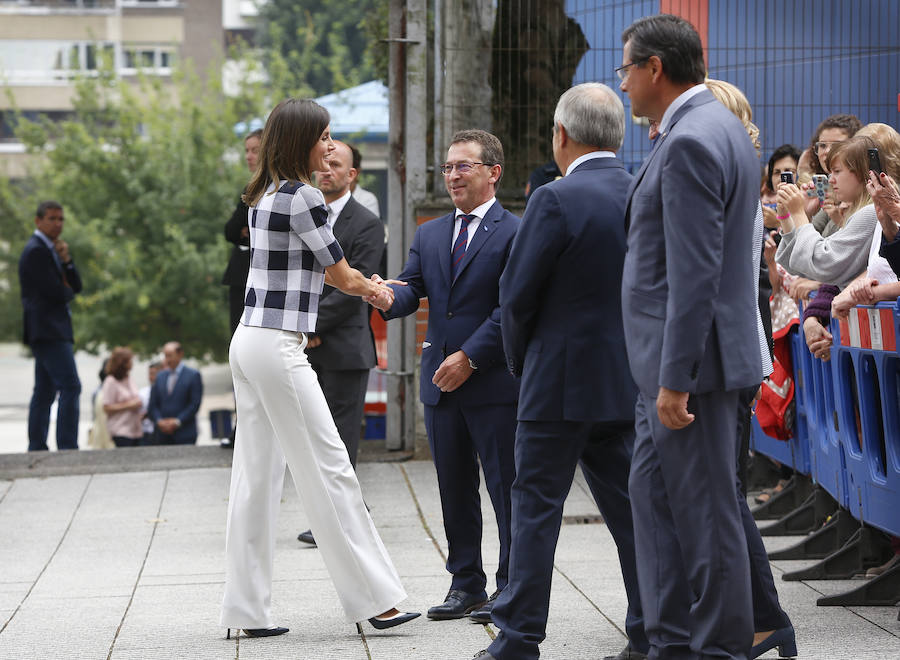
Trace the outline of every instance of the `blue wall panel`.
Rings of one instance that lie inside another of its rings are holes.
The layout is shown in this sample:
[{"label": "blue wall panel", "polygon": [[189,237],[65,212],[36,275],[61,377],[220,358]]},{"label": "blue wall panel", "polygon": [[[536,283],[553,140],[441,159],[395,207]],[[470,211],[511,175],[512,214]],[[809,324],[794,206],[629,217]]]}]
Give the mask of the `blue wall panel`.
[{"label": "blue wall panel", "polygon": [[[805,148],[819,122],[831,113],[846,112],[855,114],[865,123],[879,121],[898,127],[900,120],[897,104],[900,91],[900,0],[709,0],[708,60],[710,76],[734,83],[744,91],[754,108],[755,119],[761,131],[764,160],[776,146],[788,142]],[[621,64],[621,31],[636,18],[658,12],[660,0],[568,0],[567,13],[579,22],[591,47],[577,69],[573,83],[597,80],[619,89],[614,69]],[[649,148],[645,125],[629,124],[622,156],[631,168],[638,166]],[[631,111],[628,99],[623,95],[627,113]]]}]

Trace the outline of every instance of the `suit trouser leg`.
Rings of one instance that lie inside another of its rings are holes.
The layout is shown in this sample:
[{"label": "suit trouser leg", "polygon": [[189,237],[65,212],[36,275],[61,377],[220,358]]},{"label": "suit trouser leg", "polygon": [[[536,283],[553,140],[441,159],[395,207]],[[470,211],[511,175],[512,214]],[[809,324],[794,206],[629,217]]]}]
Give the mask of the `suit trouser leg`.
[{"label": "suit trouser leg", "polygon": [[638,581],[634,540],[634,526],[628,490],[628,483],[634,443],[634,424],[624,428],[611,428],[599,424],[594,426],[582,453],[581,464],[588,485],[606,524],[616,544],[628,602],[626,618],[626,630],[633,648],[638,652],[648,653],[649,642],[645,633]]},{"label": "suit trouser leg", "polygon": [[[762,632],[780,629],[791,625],[790,619],[781,606],[767,554],[758,526],[750,511],[746,498],[746,493],[740,480],[747,472],[741,470],[741,462],[739,458],[738,463],[738,474],[739,482],[737,487],[742,523],[747,543],[750,565],[750,578],[753,608],[754,632]],[[738,407],[738,452],[746,451],[748,443],[750,428],[750,407],[757,388],[750,388],[746,391],[741,391]]]},{"label": "suit trouser leg", "polygon": [[41,360],[35,353],[34,386],[29,408],[28,427],[28,436],[29,440],[28,451],[48,451],[47,439],[49,430],[50,409],[56,395],[56,389],[49,373],[43,365]]},{"label": "suit trouser leg", "polygon": [[[49,410],[57,392],[59,392],[56,431],[57,446],[58,450],[71,449],[78,449],[79,398],[81,391],[81,384],[77,374],[72,343],[63,341],[39,342],[31,346],[35,359],[35,387],[29,411],[29,450],[40,450],[47,449],[46,441],[49,425]],[[32,433],[32,422],[35,428]]]},{"label": "suit trouser leg", "polygon": [[482,535],[482,522],[479,488],[480,483],[476,453],[469,431],[455,396],[444,394],[436,406],[424,405],[425,423],[437,476],[445,533],[448,543],[448,557],[445,569],[452,574],[451,589],[458,589],[470,593],[484,592],[486,580],[482,565],[481,547]]},{"label": "suit trouser leg", "polygon": [[499,548],[498,568],[495,577],[497,589],[503,590],[508,582],[509,560],[511,541],[511,491],[515,476],[516,409],[516,404],[464,407],[463,413],[484,474],[485,484],[491,500],[498,528]]},{"label": "suit trouser leg", "polygon": [[512,540],[508,586],[498,598],[492,611],[494,622],[501,631],[489,648],[490,653],[499,660],[530,660],[539,657],[539,645],[545,637],[555,552],[562,518],[563,505],[572,483],[576,466],[588,431],[588,424],[572,422],[537,422],[519,421],[515,448],[516,476],[512,491]]},{"label": "suit trouser leg", "polygon": [[[321,389],[303,350],[305,346],[294,333],[240,326],[231,343],[231,361],[238,398],[238,438],[232,476],[232,489],[252,467],[251,459],[264,434],[271,434],[283,452],[326,565],[349,621],[360,621],[390,609],[407,597],[396,571],[366,509],[357,478],[333,422]],[[228,576],[251,568],[232,557],[231,551],[246,554],[248,560],[262,561],[264,557],[251,546],[256,527],[271,529],[272,507],[229,503]],[[221,625],[236,627],[260,627],[239,617],[241,600],[267,602],[271,589],[271,579],[253,582],[251,588],[231,599],[228,578]],[[268,495],[264,500],[277,503],[271,473],[262,488]],[[254,424],[253,407],[265,421]]]},{"label": "suit trouser leg", "polygon": [[641,598],[652,658],[745,658],[752,642],[752,620],[748,554],[736,493],[734,442],[736,392],[714,392],[690,397],[689,410],[696,415],[694,423],[676,432],[665,428],[656,415],[655,399],[639,395],[636,411],[636,443],[629,486],[635,523],[635,539]]},{"label": "suit trouser leg", "polygon": [[368,384],[369,369],[357,370],[334,370],[318,367],[315,372],[340,436],[347,450],[352,466],[356,467],[366,392]]}]

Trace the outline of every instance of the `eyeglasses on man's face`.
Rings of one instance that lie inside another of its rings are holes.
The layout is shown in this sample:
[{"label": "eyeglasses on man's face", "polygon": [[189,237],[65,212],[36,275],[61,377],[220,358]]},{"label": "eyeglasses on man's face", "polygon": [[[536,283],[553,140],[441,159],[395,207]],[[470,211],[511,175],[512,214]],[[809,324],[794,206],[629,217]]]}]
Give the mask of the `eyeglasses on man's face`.
[{"label": "eyeglasses on man's face", "polygon": [[633,66],[647,61],[650,57],[646,57],[622,66],[615,69],[615,72],[620,80],[624,81],[628,76],[630,72],[629,69]]},{"label": "eyeglasses on man's face", "polygon": [[454,167],[461,175],[465,175],[472,171],[477,165],[486,165],[490,166],[494,164],[479,162],[464,162],[460,163],[445,163],[440,166],[440,172],[444,175],[452,174]]}]

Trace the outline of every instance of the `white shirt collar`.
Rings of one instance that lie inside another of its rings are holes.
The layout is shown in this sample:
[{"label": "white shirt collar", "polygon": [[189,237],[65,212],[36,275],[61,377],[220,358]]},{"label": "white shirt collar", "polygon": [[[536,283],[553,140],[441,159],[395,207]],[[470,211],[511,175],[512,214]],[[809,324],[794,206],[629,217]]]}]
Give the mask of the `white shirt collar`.
[{"label": "white shirt collar", "polygon": [[349,188],[348,188],[344,195],[333,201],[327,204],[328,214],[328,224],[333,227],[337,218],[349,200],[352,194]]},{"label": "white shirt collar", "polygon": [[45,234],[38,229],[34,229],[34,235],[38,237],[48,248],[55,251],[54,242]]},{"label": "white shirt collar", "polygon": [[567,176],[573,172],[579,165],[589,160],[600,158],[606,158],[615,157],[615,153],[610,151],[602,150],[598,150],[580,156],[573,161],[568,167],[564,175]]},{"label": "white shirt collar", "polygon": [[[487,212],[496,201],[496,197],[492,197],[487,201],[474,209],[470,213],[470,215],[475,215],[478,219],[483,219]],[[455,214],[455,218],[461,215],[465,215],[464,212],[457,208]]]},{"label": "white shirt collar", "polygon": [[660,121],[658,128],[660,135],[664,134],[668,131],[669,125],[675,112],[689,100],[698,94],[708,89],[704,83],[700,83],[688,89],[674,99],[665,111],[663,116]]}]

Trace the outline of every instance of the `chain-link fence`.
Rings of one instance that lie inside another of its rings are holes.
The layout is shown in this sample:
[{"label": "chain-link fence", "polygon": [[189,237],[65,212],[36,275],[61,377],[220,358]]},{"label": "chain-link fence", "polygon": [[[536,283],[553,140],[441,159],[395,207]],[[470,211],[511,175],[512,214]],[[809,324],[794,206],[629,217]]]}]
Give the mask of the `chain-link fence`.
[{"label": "chain-link fence", "polygon": [[[806,147],[818,122],[833,113],[853,113],[865,123],[877,121],[900,126],[900,3],[896,0],[565,0],[435,0],[435,159],[439,161],[454,129],[472,126],[491,128],[503,141],[507,162],[502,188],[505,196],[522,195],[529,172],[549,160],[553,109],[560,94],[572,84],[597,80],[619,89],[614,70],[622,61],[621,31],[637,18],[659,12],[675,13],[689,19],[699,31],[706,50],[710,77],[726,80],[741,88],[751,102],[759,128],[764,158],[784,142]],[[621,156],[629,168],[639,165],[649,146],[644,123],[629,123]],[[626,110],[630,115],[630,103],[623,93]]]}]

